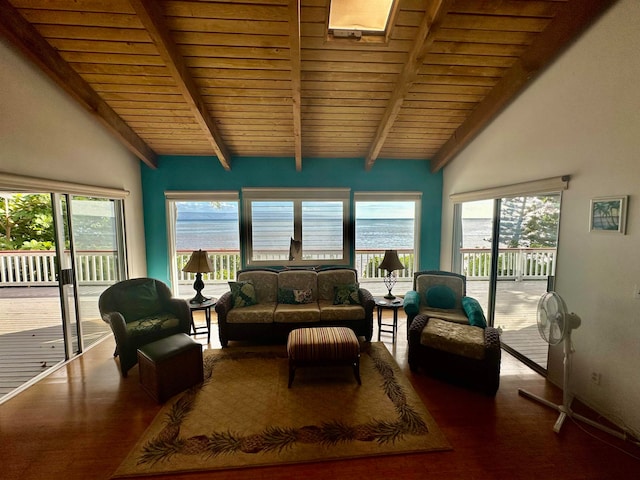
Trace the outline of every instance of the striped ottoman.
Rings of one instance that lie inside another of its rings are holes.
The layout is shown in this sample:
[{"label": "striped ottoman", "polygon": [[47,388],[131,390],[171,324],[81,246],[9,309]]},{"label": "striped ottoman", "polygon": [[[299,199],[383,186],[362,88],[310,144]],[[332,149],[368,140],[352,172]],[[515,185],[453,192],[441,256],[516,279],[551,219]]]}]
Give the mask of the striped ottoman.
[{"label": "striped ottoman", "polygon": [[344,327],[318,327],[316,328],[301,328],[291,331],[288,336],[287,347],[289,362],[289,376],[288,387],[290,388],[294,379],[296,368],[303,366],[315,366],[348,365],[352,366],[355,377],[359,385],[361,384],[359,369],[360,350],[358,340],[352,329]]}]

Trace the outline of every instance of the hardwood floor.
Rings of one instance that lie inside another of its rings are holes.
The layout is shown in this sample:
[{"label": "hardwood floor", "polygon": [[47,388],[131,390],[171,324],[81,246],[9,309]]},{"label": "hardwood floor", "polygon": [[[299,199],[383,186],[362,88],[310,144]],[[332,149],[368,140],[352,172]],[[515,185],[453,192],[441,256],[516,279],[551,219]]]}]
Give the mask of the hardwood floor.
[{"label": "hardwood floor", "polygon": [[[621,452],[620,447],[640,458],[640,448],[593,430],[593,434],[613,444],[616,448],[592,437],[571,421],[566,422],[560,434],[552,432],[557,412],[517,395],[520,387],[554,401],[561,401],[561,392],[538,375],[508,355],[503,353],[501,385],[496,398],[491,398],[409,371],[406,362],[406,343],[401,334],[394,346],[390,341],[390,335],[383,333],[382,339],[395,357],[453,447],[449,452],[401,455],[275,467],[267,467],[171,476],[180,479],[327,479],[365,478],[404,479],[422,478],[439,479],[612,479],[639,478],[640,460]],[[161,408],[139,388],[137,368],[132,369],[127,379],[121,378],[112,355],[114,343],[112,337],[107,339],[0,406],[1,479],[108,479]],[[213,331],[211,348],[217,348],[217,332]],[[195,338],[206,343],[206,334]]]}]

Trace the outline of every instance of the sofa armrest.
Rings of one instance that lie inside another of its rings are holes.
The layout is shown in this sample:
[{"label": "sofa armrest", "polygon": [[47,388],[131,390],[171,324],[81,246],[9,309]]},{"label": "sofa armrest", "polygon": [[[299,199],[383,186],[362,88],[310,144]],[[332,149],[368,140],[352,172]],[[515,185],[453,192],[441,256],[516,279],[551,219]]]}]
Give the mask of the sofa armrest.
[{"label": "sofa armrest", "polygon": [[229,312],[232,308],[232,301],[231,292],[227,291],[219,298],[215,306],[215,310],[217,314],[218,319],[218,323],[226,323],[226,318]]}]

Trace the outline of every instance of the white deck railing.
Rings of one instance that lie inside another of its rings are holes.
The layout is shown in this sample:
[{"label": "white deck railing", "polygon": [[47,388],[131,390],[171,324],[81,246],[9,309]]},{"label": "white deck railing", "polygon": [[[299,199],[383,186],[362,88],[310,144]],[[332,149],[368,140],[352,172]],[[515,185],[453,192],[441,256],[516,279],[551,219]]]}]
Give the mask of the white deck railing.
[{"label": "white deck railing", "polygon": [[[505,279],[525,280],[532,279],[545,279],[549,276],[555,275],[557,252],[556,248],[501,248],[498,252],[498,278]],[[469,279],[489,279],[491,263],[491,249],[461,249],[462,259],[462,272]]]},{"label": "white deck railing", "polygon": [[[54,251],[1,251],[0,256],[0,286],[56,285],[56,255]],[[542,279],[555,274],[556,258],[556,248],[540,248],[538,249],[500,249],[498,261],[498,277],[504,279]],[[112,284],[117,278],[116,251],[79,251],[76,257],[76,273],[79,284]],[[225,283],[236,278],[237,271],[241,269],[240,255],[239,251],[208,251],[215,271],[203,275],[203,280],[216,283]],[[489,278],[490,260],[490,249],[461,249],[463,272],[470,280]],[[361,280],[382,278],[386,273],[378,268],[384,255],[384,250],[357,250],[355,256],[355,267]],[[412,280],[414,259],[412,250],[398,250],[400,261],[410,267],[396,272],[398,280]],[[194,274],[181,271],[191,255],[191,251],[179,251],[177,257],[178,283],[189,284],[194,282]]]}]

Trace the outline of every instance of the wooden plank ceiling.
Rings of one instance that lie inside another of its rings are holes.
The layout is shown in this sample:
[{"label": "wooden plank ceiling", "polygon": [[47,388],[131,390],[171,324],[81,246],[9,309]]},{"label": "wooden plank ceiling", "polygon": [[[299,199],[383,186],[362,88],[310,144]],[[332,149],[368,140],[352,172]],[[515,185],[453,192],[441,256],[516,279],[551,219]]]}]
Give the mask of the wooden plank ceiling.
[{"label": "wooden plank ceiling", "polygon": [[433,172],[445,166],[550,61],[615,0],[400,0],[388,43],[373,44],[355,40],[327,41],[328,0],[231,0],[225,1],[123,0],[0,0],[0,33],[39,66],[108,127],[147,165],[157,166],[157,155],[216,155],[225,169],[231,169],[233,156],[293,157],[299,171],[305,158],[363,158],[365,168],[372,168],[378,158],[430,160]]}]

